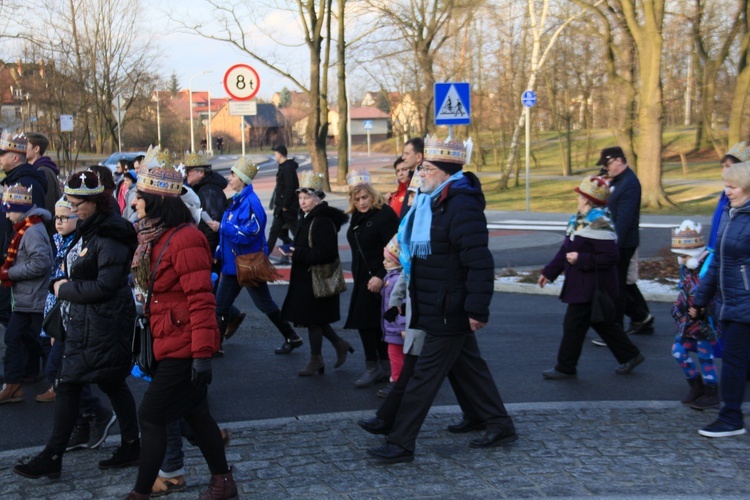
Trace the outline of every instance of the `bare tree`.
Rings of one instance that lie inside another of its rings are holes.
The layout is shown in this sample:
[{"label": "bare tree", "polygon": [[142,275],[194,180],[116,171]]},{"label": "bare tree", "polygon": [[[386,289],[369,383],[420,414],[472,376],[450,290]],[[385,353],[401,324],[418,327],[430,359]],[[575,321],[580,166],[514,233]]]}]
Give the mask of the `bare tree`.
[{"label": "bare tree", "polygon": [[349,153],[348,133],[349,135],[348,122],[349,108],[346,79],[346,52],[347,42],[346,44],[345,22],[346,0],[337,0],[337,20],[338,24],[337,49],[337,53],[338,111],[339,115],[338,124],[338,160],[337,183],[342,185],[346,183],[346,177],[349,167],[348,157]]},{"label": "bare tree", "polygon": [[735,88],[733,93],[729,120],[728,143],[730,147],[734,144],[742,140],[743,134],[742,125],[742,121],[747,100],[750,93],[750,0],[741,0],[741,12],[740,16],[741,20],[742,32],[741,45],[739,53],[738,73]]}]

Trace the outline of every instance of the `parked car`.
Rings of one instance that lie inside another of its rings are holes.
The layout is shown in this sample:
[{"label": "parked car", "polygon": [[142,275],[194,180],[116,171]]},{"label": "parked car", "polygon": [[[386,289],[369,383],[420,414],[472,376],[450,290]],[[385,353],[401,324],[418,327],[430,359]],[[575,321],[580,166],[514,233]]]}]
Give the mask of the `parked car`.
[{"label": "parked car", "polygon": [[116,152],[109,156],[102,164],[110,168],[114,172],[118,163],[120,159],[124,159],[132,161],[139,156],[145,156],[146,152]]}]

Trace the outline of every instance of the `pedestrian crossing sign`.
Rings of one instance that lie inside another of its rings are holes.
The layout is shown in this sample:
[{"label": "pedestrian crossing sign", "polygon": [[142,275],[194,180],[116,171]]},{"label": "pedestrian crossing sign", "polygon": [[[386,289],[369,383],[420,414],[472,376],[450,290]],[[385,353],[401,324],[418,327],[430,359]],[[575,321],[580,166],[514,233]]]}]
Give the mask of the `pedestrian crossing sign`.
[{"label": "pedestrian crossing sign", "polygon": [[434,87],[435,117],[435,125],[466,125],[470,124],[471,107],[470,90],[470,84],[465,82],[448,82],[446,83],[435,83]]}]

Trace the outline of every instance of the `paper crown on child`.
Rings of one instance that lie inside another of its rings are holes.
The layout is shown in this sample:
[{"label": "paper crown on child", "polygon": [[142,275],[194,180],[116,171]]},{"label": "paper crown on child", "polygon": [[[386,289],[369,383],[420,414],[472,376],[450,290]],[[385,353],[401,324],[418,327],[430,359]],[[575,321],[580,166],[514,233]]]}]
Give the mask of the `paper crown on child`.
[{"label": "paper crown on child", "polygon": [[72,205],[66,198],[64,194],[55,204],[56,209],[58,207],[72,209]]},{"label": "paper crown on child", "polygon": [[727,156],[731,156],[735,158],[741,162],[745,162],[750,160],[750,148],[744,141],[736,144],[726,153],[722,159],[726,158]]},{"label": "paper crown on child", "polygon": [[4,212],[16,212],[25,213],[33,207],[32,194],[32,188],[31,186],[27,188],[20,184],[15,184],[4,190],[2,197],[2,204]]},{"label": "paper crown on child", "polygon": [[253,163],[246,156],[241,156],[230,169],[247,185],[251,184],[258,171],[257,165]]},{"label": "paper crown on child", "polygon": [[314,172],[311,170],[301,172],[300,176],[298,192],[302,192],[308,194],[313,194],[322,199],[325,197],[324,188],[324,181],[323,174]]},{"label": "paper crown on child", "polygon": [[68,179],[64,187],[64,194],[78,197],[98,195],[104,192],[104,187],[101,183],[98,173],[88,170],[87,171],[72,174]]},{"label": "paper crown on child", "polygon": [[183,158],[183,164],[185,169],[196,168],[201,167],[206,168],[210,168],[211,164],[209,163],[207,158],[202,151],[196,152],[190,152],[186,151]]},{"label": "paper crown on child", "polygon": [[684,220],[680,226],[672,230],[672,244],[671,251],[678,254],[685,255],[689,255],[695,257],[699,256],[705,249],[705,241],[702,232],[702,228],[701,224],[697,224],[691,220]]},{"label": "paper crown on child", "polygon": [[25,155],[27,150],[27,138],[23,133],[12,135],[7,131],[3,131],[0,135],[0,154],[7,152],[12,152]]},{"label": "paper crown on child", "polygon": [[396,234],[387,244],[384,249],[384,257],[400,266],[400,246],[398,240],[398,235]]},{"label": "paper crown on child", "polygon": [[582,180],[581,184],[573,190],[575,191],[593,203],[601,206],[606,205],[610,194],[609,186],[605,180],[600,177],[594,176],[588,176]]},{"label": "paper crown on child", "polygon": [[350,190],[354,189],[356,187],[366,184],[371,184],[371,177],[369,171],[365,170],[360,171],[351,171],[346,175],[348,185]]}]

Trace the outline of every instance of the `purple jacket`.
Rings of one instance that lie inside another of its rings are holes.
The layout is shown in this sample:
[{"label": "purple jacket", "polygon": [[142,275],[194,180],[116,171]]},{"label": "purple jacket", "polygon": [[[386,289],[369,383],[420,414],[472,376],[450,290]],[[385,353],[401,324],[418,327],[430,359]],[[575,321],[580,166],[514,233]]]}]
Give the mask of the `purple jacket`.
[{"label": "purple jacket", "polygon": [[387,272],[383,280],[384,284],[380,291],[382,298],[381,325],[383,333],[383,339],[386,343],[404,345],[404,340],[401,335],[401,332],[406,330],[405,317],[399,314],[394,322],[388,322],[383,318],[383,314],[390,308],[389,303],[391,294],[398,279],[401,273],[401,269],[395,269]]},{"label": "purple jacket", "polygon": [[[561,247],[555,256],[541,272],[550,281],[554,281],[561,273],[565,272],[565,279],[560,296],[560,300],[565,303],[591,303],[596,285],[595,281],[597,274],[600,281],[600,287],[608,292],[611,298],[616,299],[619,295],[617,270],[618,250],[617,243],[613,240],[599,240],[583,237],[577,234],[572,242],[567,235]],[[567,252],[579,252],[578,260],[575,265],[569,264],[566,258]],[[595,264],[598,270],[594,269]]]}]

